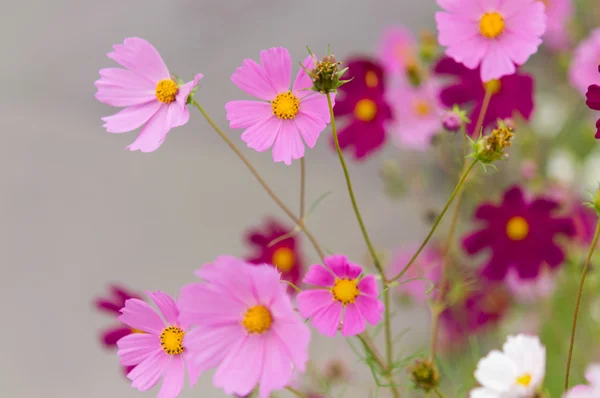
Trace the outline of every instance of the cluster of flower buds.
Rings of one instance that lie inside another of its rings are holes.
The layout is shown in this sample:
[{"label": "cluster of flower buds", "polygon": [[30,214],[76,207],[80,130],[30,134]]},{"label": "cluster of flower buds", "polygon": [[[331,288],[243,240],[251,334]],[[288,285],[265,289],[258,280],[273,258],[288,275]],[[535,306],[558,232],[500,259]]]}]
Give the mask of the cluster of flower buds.
[{"label": "cluster of flower buds", "polygon": [[[321,61],[317,61],[314,69],[306,71],[313,81],[312,91],[313,90],[323,94],[331,93],[335,93],[340,86],[352,80],[353,79],[343,80],[340,79],[349,68],[340,69],[341,62],[337,61],[335,56],[329,52]],[[314,57],[312,53],[309,48],[309,53]]]},{"label": "cluster of flower buds", "polygon": [[497,127],[489,135],[481,137],[476,141],[472,141],[473,153],[471,156],[473,157],[483,164],[491,164],[496,161],[500,160],[507,159],[508,155],[505,151],[505,149],[511,146],[513,137],[514,137],[513,129],[503,121],[499,120]]}]

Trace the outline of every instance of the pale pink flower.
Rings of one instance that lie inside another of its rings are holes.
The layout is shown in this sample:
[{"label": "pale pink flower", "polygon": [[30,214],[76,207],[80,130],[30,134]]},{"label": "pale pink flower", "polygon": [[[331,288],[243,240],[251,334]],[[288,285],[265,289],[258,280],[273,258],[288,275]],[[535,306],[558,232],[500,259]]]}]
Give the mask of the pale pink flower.
[{"label": "pale pink flower", "polygon": [[542,270],[535,279],[524,279],[520,278],[518,273],[513,267],[508,273],[505,279],[505,282],[508,289],[518,301],[525,302],[532,302],[538,299],[542,299],[550,297],[554,291],[555,283],[552,273],[546,269]]},{"label": "pale pink flower", "polygon": [[261,51],[260,55],[261,65],[251,59],[245,59],[243,63],[232,76],[231,80],[241,89],[247,93],[263,101],[236,100],[228,102],[225,107],[231,128],[240,128],[245,129],[241,136],[242,140],[251,148],[259,152],[263,152],[272,147],[273,160],[290,165],[293,159],[301,159],[305,154],[304,142],[312,149],[315,145],[320,134],[330,121],[329,111],[326,96],[311,90],[312,81],[304,69],[310,70],[315,68],[315,56],[308,56],[304,61],[290,89],[292,62],[288,49],[280,47]]},{"label": "pale pink flower", "polygon": [[310,340],[310,330],[294,310],[287,292],[287,285],[281,281],[279,272],[271,266],[266,265],[258,266],[230,256],[217,257],[213,264],[207,264],[195,273],[205,282],[187,285],[182,289],[180,302],[181,320],[194,326],[185,336],[184,343],[199,371],[216,368],[212,383],[229,394],[246,396],[259,385],[259,398],[268,398],[272,391],[283,388],[290,383],[294,369],[304,373],[308,356],[308,347]]},{"label": "pale pink flower", "polygon": [[366,322],[375,325],[382,319],[384,306],[378,299],[378,289],[376,281],[373,275],[361,277],[362,267],[348,261],[344,255],[333,255],[324,258],[328,269],[319,264],[311,265],[303,280],[304,283],[320,287],[313,290],[304,290],[297,295],[297,303],[298,309],[303,317],[310,318],[314,327],[323,334],[331,337],[335,336],[342,321],[342,336],[352,336],[362,333],[366,328]]},{"label": "pale pink flower", "polygon": [[[432,287],[436,285],[440,278],[443,259],[439,250],[426,247],[420,254],[402,278],[399,285],[396,289],[397,292],[409,296],[415,301],[419,303],[425,303],[428,298],[432,296]],[[388,273],[388,278],[392,278],[403,270],[417,250],[418,245],[410,245],[396,251],[391,262]],[[426,294],[428,290],[431,292]]]},{"label": "pale pink flower", "polygon": [[578,385],[573,388],[565,394],[564,398],[596,398],[600,397],[600,364],[592,364],[588,366],[585,375],[585,377],[589,383],[589,385]]},{"label": "pale pink flower", "polygon": [[171,129],[186,124],[190,118],[186,103],[189,95],[198,84],[203,75],[199,73],[195,76],[194,80],[180,86],[171,76],[163,60],[155,48],[144,39],[134,37],[125,39],[123,44],[113,45],[114,51],[106,55],[125,68],[108,68],[100,70],[100,79],[94,83],[97,88],[96,99],[109,105],[126,108],[114,115],[102,118],[107,131],[113,133],[122,133],[134,130],[143,126],[136,140],[126,148],[133,151],[152,152],[159,148]]},{"label": "pale pink flower", "polygon": [[383,31],[377,49],[377,55],[384,68],[390,73],[402,75],[410,68],[415,67],[418,55],[417,42],[412,32],[408,29],[402,26],[391,26]]},{"label": "pale pink flower", "polygon": [[445,54],[472,70],[481,65],[481,79],[485,82],[516,73],[516,65],[522,65],[535,53],[542,42],[541,36],[546,32],[546,20],[545,5],[539,0],[437,0],[438,5],[445,11],[436,13],[436,20],[439,33],[439,43],[447,48]]},{"label": "pale pink flower", "polygon": [[537,0],[542,2],[546,5],[547,23],[547,28],[544,37],[544,43],[550,48],[556,50],[566,50],[570,44],[571,38],[568,28],[568,24],[573,16],[574,11],[573,0]]},{"label": "pale pink flower", "polygon": [[600,63],[600,28],[593,30],[588,38],[582,41],[575,50],[572,62],[569,71],[569,79],[571,84],[584,95],[585,95],[590,85],[600,85],[600,75],[599,71]]},{"label": "pale pink flower", "polygon": [[388,99],[394,114],[394,121],[388,126],[393,141],[398,147],[421,151],[425,151],[430,147],[433,136],[442,130],[443,109],[440,103],[438,85],[435,81],[431,80],[418,87],[407,84],[403,84],[391,89],[388,95]]},{"label": "pale pink flower", "polygon": [[186,366],[188,372],[191,386],[195,384],[199,375],[191,361],[187,345],[183,340],[188,328],[187,324],[178,320],[179,311],[175,302],[169,295],[161,292],[147,292],[148,295],[162,313],[162,317],[147,303],[135,298],[127,300],[118,319],[123,323],[138,331],[120,339],[117,343],[120,361],[123,366],[136,366],[126,375],[132,381],[132,387],[142,391],[148,390],[155,386],[164,374],[162,385],[158,393],[157,398],[173,398],[179,395],[184,384]]}]

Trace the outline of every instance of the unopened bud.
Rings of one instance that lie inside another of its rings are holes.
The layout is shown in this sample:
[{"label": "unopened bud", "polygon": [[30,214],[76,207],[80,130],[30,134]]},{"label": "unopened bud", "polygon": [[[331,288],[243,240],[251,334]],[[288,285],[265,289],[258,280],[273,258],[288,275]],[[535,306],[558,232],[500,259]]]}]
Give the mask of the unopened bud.
[{"label": "unopened bud", "polygon": [[509,156],[505,151],[506,148],[510,147],[512,143],[511,141],[514,135],[511,129],[505,125],[500,125],[495,129],[488,136],[480,137],[477,141],[472,143],[473,149],[473,156],[483,164],[490,164],[499,160],[505,159]]},{"label": "unopened bud", "polygon": [[336,91],[339,87],[350,80],[341,80],[342,75],[346,72],[348,68],[340,70],[339,67],[342,63],[336,61],[336,57],[332,54],[328,54],[319,61],[317,61],[314,69],[307,72],[313,82],[312,90],[325,94]]},{"label": "unopened bud", "polygon": [[428,392],[438,387],[440,379],[439,373],[430,359],[418,359],[414,361],[413,365],[408,368],[409,377],[413,383],[415,389],[419,389]]}]

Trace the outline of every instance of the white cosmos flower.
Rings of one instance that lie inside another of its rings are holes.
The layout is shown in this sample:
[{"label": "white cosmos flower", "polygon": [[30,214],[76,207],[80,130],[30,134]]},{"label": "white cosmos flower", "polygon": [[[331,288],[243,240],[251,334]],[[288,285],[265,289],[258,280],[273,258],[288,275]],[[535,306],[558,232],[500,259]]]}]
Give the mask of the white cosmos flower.
[{"label": "white cosmos flower", "polygon": [[480,360],[474,375],[477,380],[482,386],[471,391],[470,398],[533,398],[538,388],[542,384],[545,373],[546,351],[537,336],[519,334],[515,336],[509,336],[503,347],[503,351],[493,350],[485,357]]},{"label": "white cosmos flower", "polygon": [[565,394],[565,398],[595,398],[600,397],[600,364],[591,364],[586,371],[585,376],[589,383],[589,386],[583,385],[579,385],[575,387],[571,390]]}]

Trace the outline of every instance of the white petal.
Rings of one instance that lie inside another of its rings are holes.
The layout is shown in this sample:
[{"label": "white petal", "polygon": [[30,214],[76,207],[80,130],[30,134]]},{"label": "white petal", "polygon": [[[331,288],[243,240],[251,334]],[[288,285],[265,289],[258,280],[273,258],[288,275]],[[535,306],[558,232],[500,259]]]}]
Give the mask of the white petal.
[{"label": "white petal", "polygon": [[518,374],[514,364],[510,358],[500,351],[493,350],[485,357],[480,360],[474,374],[478,382],[483,386],[498,392],[507,392],[513,386]]},{"label": "white petal", "polygon": [[586,370],[585,376],[586,378],[590,383],[590,384],[598,389],[600,389],[600,363],[596,363],[594,364],[590,364]]},{"label": "white petal", "polygon": [[502,394],[496,391],[483,387],[482,387],[471,390],[469,397],[472,398],[502,398]]},{"label": "white petal", "polygon": [[538,337],[524,334],[520,334],[516,336],[509,336],[503,347],[504,352],[509,359],[514,363],[518,377],[526,373],[530,374],[532,378],[528,389],[534,389],[542,383],[545,373],[545,348],[541,343]]}]

